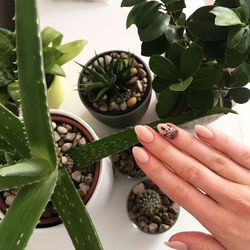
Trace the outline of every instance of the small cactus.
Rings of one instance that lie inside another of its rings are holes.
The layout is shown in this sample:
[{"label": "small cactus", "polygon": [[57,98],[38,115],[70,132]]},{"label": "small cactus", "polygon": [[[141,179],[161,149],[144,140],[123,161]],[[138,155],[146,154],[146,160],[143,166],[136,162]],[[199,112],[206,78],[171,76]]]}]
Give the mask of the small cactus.
[{"label": "small cactus", "polygon": [[149,215],[150,216],[158,212],[158,211],[161,207],[161,199],[159,194],[155,191],[148,189],[138,195],[137,200],[138,203],[141,207],[141,214]]}]

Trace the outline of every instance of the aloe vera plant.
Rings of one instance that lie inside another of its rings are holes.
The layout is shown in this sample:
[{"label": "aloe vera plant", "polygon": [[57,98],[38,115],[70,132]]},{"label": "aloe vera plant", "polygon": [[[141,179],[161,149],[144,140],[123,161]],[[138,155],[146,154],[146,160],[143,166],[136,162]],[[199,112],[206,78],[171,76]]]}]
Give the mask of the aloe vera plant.
[{"label": "aloe vera plant", "polygon": [[[23,118],[18,118],[10,112],[2,105],[0,105],[0,119],[1,123],[0,130],[0,161],[2,164],[0,168],[0,191],[16,187],[21,188],[12,205],[8,210],[0,225],[0,249],[10,250],[17,249],[24,249],[46,205],[51,198],[70,235],[76,249],[92,249],[96,250],[103,249],[85,208],[80,198],[65,169],[58,169],[57,159],[50,121],[50,116],[48,111],[46,89],[41,42],[37,20],[36,0],[16,0],[16,43],[18,76],[20,84],[20,90]],[[30,105],[30,96],[32,96],[33,105]],[[68,212],[70,208],[72,216],[70,216]]]}]

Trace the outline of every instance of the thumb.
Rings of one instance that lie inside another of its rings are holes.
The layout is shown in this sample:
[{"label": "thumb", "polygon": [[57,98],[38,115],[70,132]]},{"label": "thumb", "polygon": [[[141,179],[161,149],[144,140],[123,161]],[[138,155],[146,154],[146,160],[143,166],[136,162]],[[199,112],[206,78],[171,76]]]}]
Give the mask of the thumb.
[{"label": "thumb", "polygon": [[226,250],[226,248],[221,245],[214,237],[208,234],[203,233],[199,232],[183,232],[175,234],[171,237],[169,241],[166,245],[172,248],[179,250],[202,250],[206,249],[217,250]]}]

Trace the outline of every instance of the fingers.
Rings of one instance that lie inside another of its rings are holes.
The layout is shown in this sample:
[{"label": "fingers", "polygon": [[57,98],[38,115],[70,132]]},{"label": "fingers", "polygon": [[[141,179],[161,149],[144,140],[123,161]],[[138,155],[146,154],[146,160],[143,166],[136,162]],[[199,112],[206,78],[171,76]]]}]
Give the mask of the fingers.
[{"label": "fingers", "polygon": [[215,202],[207,196],[182,179],[165,166],[165,165],[143,148],[135,147],[133,149],[134,156],[138,164],[148,177],[168,196],[182,206],[194,216],[209,230],[213,230],[214,224],[216,223],[214,214],[220,214],[223,221],[224,208],[222,208]]},{"label": "fingers", "polygon": [[[242,167],[220,152],[194,137],[189,133],[182,129],[172,124],[159,124],[157,127],[160,133],[164,134],[167,128],[170,126],[178,131],[178,134],[174,140],[167,137],[165,137],[170,143],[182,151],[188,154],[219,175],[227,179],[237,183],[246,184],[250,184],[250,171],[244,167]],[[201,131],[201,126],[198,126],[199,131]]]},{"label": "fingers", "polygon": [[250,148],[227,136],[221,132],[215,129],[212,129],[207,127],[201,126],[197,125],[199,126],[196,126],[196,133],[199,138],[205,142],[209,144],[218,150],[226,154],[227,155],[236,162],[242,166],[248,169],[250,169]]},{"label": "fingers", "polygon": [[[145,146],[148,151],[169,167],[178,175],[186,181],[190,183],[194,186],[202,190],[206,193],[211,197],[219,202],[223,202],[223,199],[230,189],[228,181],[212,172],[195,159],[186,154],[182,152],[167,141],[160,135],[153,130],[147,127],[139,126],[135,128],[138,138],[143,146]],[[182,139],[185,140],[185,137]]]},{"label": "fingers", "polygon": [[171,237],[168,243],[165,244],[168,246],[174,248],[178,250],[202,250],[206,249],[217,250],[226,250],[215,238],[210,235],[204,233],[198,232],[181,232]]}]

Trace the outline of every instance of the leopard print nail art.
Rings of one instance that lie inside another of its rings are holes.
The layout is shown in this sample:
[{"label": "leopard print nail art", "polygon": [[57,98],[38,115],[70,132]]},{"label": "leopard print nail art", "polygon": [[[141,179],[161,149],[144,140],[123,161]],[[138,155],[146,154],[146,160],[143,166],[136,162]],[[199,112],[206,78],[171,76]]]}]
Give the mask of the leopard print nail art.
[{"label": "leopard print nail art", "polygon": [[166,137],[172,140],[176,138],[178,131],[174,128],[167,124],[164,124],[162,123],[157,125],[157,130],[158,128],[159,133],[165,137]]}]

